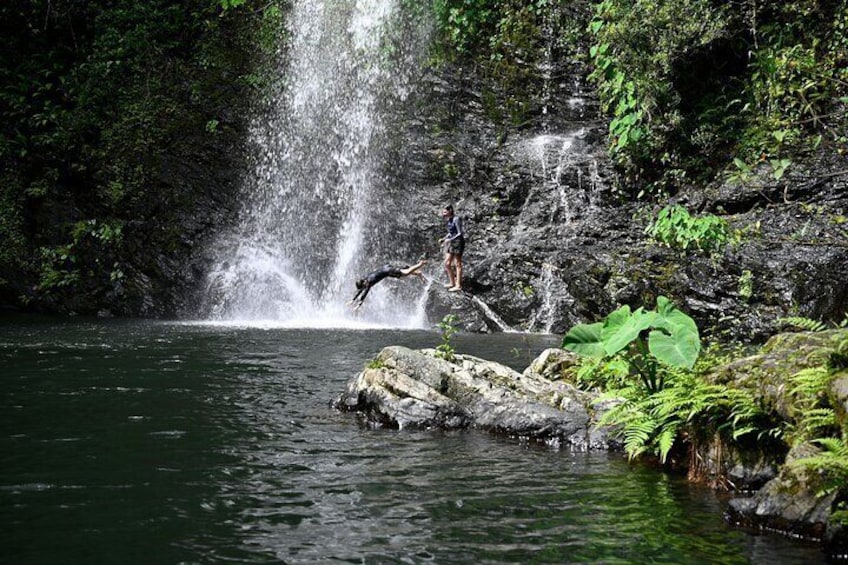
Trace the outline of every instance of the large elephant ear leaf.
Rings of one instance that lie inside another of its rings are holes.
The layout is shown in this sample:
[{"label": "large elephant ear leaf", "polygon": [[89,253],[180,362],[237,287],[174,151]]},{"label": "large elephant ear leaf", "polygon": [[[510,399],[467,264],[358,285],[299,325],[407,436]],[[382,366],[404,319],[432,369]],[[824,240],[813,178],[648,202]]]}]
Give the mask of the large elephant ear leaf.
[{"label": "large elephant ear leaf", "polygon": [[663,296],[657,297],[657,310],[655,318],[653,322],[653,327],[666,330],[671,334],[686,334],[693,333],[698,334],[697,326],[693,319],[676,307],[673,303]]},{"label": "large elephant ear leaf", "polygon": [[588,324],[579,324],[573,327],[566,335],[563,340],[562,346],[563,348],[585,356],[600,358],[605,357],[605,351],[601,339],[601,330],[603,326],[603,322]]},{"label": "large elephant ear leaf", "polygon": [[696,334],[688,334],[681,336],[670,335],[660,330],[653,330],[649,335],[648,345],[650,353],[658,360],[664,364],[691,369],[697,360],[700,349],[700,342]]},{"label": "large elephant ear leaf", "polygon": [[697,326],[692,318],[675,307],[673,303],[661,295],[657,300],[657,313],[654,320],[654,329],[649,336],[649,351],[660,361],[668,365],[691,368],[694,366],[700,351],[700,338]]},{"label": "large elephant ear leaf", "polygon": [[625,348],[638,337],[641,332],[651,326],[655,313],[646,313],[641,307],[632,313],[626,304],[609,315],[604,322],[601,336],[606,355],[612,355]]}]

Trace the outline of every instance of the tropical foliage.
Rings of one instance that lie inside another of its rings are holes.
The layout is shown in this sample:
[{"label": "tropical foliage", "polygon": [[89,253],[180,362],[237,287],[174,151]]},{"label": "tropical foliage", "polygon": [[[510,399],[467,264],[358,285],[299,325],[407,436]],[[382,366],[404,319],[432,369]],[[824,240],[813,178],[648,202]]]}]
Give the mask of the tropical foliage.
[{"label": "tropical foliage", "polygon": [[696,363],[700,348],[700,339],[698,329],[692,318],[676,308],[666,297],[660,296],[657,300],[657,311],[646,311],[641,307],[633,312],[627,304],[608,315],[603,321],[591,324],[580,324],[572,328],[563,340],[563,347],[582,355],[599,358],[611,357],[625,350],[630,369],[638,375],[647,391],[655,392],[663,388],[663,372],[659,370],[660,364],[675,367],[691,368]]},{"label": "tropical foliage", "polygon": [[706,179],[733,162],[736,178],[743,179],[758,163],[766,163],[778,180],[792,163],[791,155],[825,144],[844,145],[848,86],[848,6],[843,2],[800,0],[782,2],[761,1],[716,3],[709,0],[652,0],[634,3],[628,0],[603,0],[596,3],[595,16],[588,28],[596,39],[590,53],[595,67],[593,74],[605,110],[611,116],[609,146],[628,183],[642,190],[630,191],[632,195],[674,189],[683,183]]},{"label": "tropical foliage", "polygon": [[[824,364],[813,364],[787,377],[785,384],[786,395],[780,416],[773,404],[762,399],[761,392],[712,377],[717,368],[725,366],[741,353],[712,347],[701,357],[694,322],[661,296],[655,312],[621,307],[600,323],[576,325],[564,338],[563,347],[588,357],[576,373],[576,381],[581,387],[604,391],[595,404],[601,410],[600,425],[611,426],[620,437],[630,458],[651,453],[666,463],[676,451],[676,461],[683,457],[693,458],[698,446],[718,441],[726,445],[770,446],[774,453],[785,452],[788,448],[808,441],[821,447],[818,455],[796,461],[795,465],[818,474],[822,488],[831,490],[846,483],[845,435],[848,424],[835,408],[829,391],[832,382],[848,368],[848,337],[804,355],[807,360],[822,359]],[[662,339],[653,348],[650,344],[652,337]],[[693,460],[685,464],[698,466]]]},{"label": "tropical foliage", "polygon": [[[794,444],[809,442],[821,448],[818,454],[793,461],[793,465],[806,471],[811,480],[818,484],[822,494],[840,490],[848,496],[848,414],[842,413],[841,418],[837,411],[836,402],[828,392],[831,384],[838,376],[848,377],[848,334],[830,354],[825,365],[802,371],[792,376],[790,382],[793,387],[792,392],[798,415],[797,421],[791,428],[791,437]],[[840,515],[844,521],[848,523],[848,514],[844,510]]]},{"label": "tropical foliage", "polygon": [[645,232],[655,240],[669,247],[684,250],[692,248],[707,252],[716,252],[721,251],[730,238],[730,230],[728,222],[723,218],[713,215],[706,215],[698,217],[691,216],[687,209],[679,205],[671,205],[663,208],[658,214],[656,219],[646,228]]},{"label": "tropical foliage", "polygon": [[440,331],[441,339],[441,343],[436,348],[436,356],[449,361],[453,361],[455,357],[455,348],[452,342],[453,338],[457,331],[457,325],[459,318],[454,314],[446,314],[443,318],[437,325]]},{"label": "tropical foliage", "polygon": [[634,458],[646,453],[658,456],[661,462],[666,462],[673,447],[687,442],[693,450],[700,444],[719,438],[726,443],[733,443],[749,435],[760,440],[778,437],[782,432],[773,416],[755,401],[749,392],[720,385],[709,384],[695,372],[682,370],[665,370],[662,389],[650,393],[642,387],[630,385],[609,389],[600,399],[600,403],[615,399],[615,404],[600,417],[599,425],[610,425],[618,429],[628,456]]},{"label": "tropical foliage", "polygon": [[186,241],[177,213],[191,208],[203,187],[174,186],[167,181],[170,160],[206,150],[227,159],[222,147],[239,135],[232,102],[241,101],[256,82],[256,41],[277,3],[255,3],[256,11],[223,11],[247,0],[184,2],[153,1],[117,3],[105,0],[10,0],[0,4],[6,48],[0,49],[0,208],[0,302],[25,302],[53,308],[86,309],[82,301],[90,299],[89,310],[107,295],[117,297],[161,268],[150,255],[171,253]]}]

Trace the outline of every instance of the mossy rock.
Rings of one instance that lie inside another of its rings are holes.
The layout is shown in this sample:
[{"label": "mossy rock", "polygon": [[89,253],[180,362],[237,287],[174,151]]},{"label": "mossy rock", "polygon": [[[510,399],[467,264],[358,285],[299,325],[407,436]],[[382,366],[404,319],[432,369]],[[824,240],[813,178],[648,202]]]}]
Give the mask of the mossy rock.
[{"label": "mossy rock", "polygon": [[524,371],[525,375],[531,373],[539,375],[551,381],[562,381],[573,384],[576,383],[576,373],[580,366],[583,359],[577,354],[567,350],[555,348],[550,348],[543,351]]},{"label": "mossy rock", "polygon": [[793,421],[795,416],[788,384],[789,378],[802,370],[827,365],[841,343],[848,338],[848,328],[818,332],[783,333],[773,336],[761,349],[757,354],[734,361],[719,368],[706,378],[711,382],[749,391],[754,397],[759,399],[764,407],[772,409],[782,418],[788,421]]},{"label": "mossy rock", "polygon": [[848,369],[837,374],[831,384],[829,392],[830,400],[831,405],[835,408],[837,415],[838,422],[844,433],[848,432]]},{"label": "mossy rock", "polygon": [[[750,498],[738,498],[730,501],[728,516],[736,524],[769,529],[789,535],[816,540],[824,540],[832,507],[837,495],[833,493],[822,495],[817,494],[817,485],[810,482],[808,474],[800,468],[787,464],[782,467],[778,476],[770,481]],[[802,444],[792,449],[787,457],[787,463],[819,453],[819,449],[810,444]]]},{"label": "mossy rock", "polygon": [[836,351],[842,341],[848,338],[848,329],[834,329],[820,332],[795,332],[778,334],[769,339],[761,350],[763,354],[770,354],[774,353],[781,354],[794,361],[811,362],[815,364],[821,364],[827,361],[832,353]]}]

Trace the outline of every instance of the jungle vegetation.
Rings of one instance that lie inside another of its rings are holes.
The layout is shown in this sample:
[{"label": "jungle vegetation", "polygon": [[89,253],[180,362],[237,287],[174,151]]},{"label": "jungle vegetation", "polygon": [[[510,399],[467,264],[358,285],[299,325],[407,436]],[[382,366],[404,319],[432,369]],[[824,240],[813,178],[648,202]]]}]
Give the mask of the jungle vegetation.
[{"label": "jungle vegetation", "polygon": [[[0,15],[7,29],[0,51],[0,157],[0,306],[93,313],[110,296],[133,314],[143,313],[143,289],[131,288],[172,277],[165,257],[178,257],[202,228],[179,225],[199,200],[220,198],[196,170],[193,183],[177,184],[171,171],[182,164],[231,159],[245,132],[242,117],[251,94],[269,81],[268,63],[275,55],[289,1],[229,0],[125,3],[112,0],[10,0],[0,4]],[[763,166],[778,178],[805,155],[822,149],[845,153],[848,100],[848,8],[842,0],[735,1],[693,0],[502,0],[434,0],[430,5],[435,26],[432,64],[468,63],[489,79],[482,95],[488,115],[506,129],[532,121],[534,110],[520,89],[537,70],[543,53],[551,53],[590,73],[609,121],[609,149],[620,174],[619,189],[624,198],[661,198],[685,184],[697,185],[724,174],[742,182]]]},{"label": "jungle vegetation", "polygon": [[239,134],[237,117],[248,93],[259,85],[265,40],[277,35],[281,13],[277,8],[225,10],[237,2],[181,1],[118,2],[111,0],[11,0],[0,4],[0,18],[4,23],[4,40],[0,50],[0,271],[0,306],[34,307],[55,311],[91,312],[109,295],[123,294],[130,299],[125,280],[152,280],[163,274],[153,258],[158,253],[170,254],[187,242],[177,215],[191,209],[200,195],[197,187],[172,185],[167,172],[182,161],[209,159],[211,153],[227,159],[226,149]]},{"label": "jungle vegetation", "polygon": [[[446,57],[473,57],[501,82],[530,71],[547,30],[556,29],[556,42],[575,58],[588,59],[604,111],[609,116],[609,150],[622,175],[621,189],[631,198],[672,193],[683,184],[708,182],[721,172],[743,183],[760,164],[779,179],[798,157],[823,148],[845,154],[848,139],[848,4],[839,0],[738,0],[720,3],[713,0],[602,0],[593,2],[531,1],[440,0],[436,5]],[[588,51],[581,50],[580,38],[588,39]],[[558,6],[556,21],[550,17],[552,6]]]}]

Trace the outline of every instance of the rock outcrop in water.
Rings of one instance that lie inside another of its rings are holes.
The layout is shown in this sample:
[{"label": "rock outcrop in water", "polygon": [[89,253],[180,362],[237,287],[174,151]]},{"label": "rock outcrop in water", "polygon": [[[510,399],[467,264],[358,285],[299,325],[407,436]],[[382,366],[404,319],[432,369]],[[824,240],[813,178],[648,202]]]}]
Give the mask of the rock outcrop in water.
[{"label": "rock outcrop in water", "polygon": [[[613,429],[596,426],[601,416],[614,400],[598,404],[598,393],[573,387],[579,357],[565,350],[547,349],[521,373],[505,366],[468,355],[455,354],[450,362],[431,349],[417,350],[394,346],[384,348],[332,404],[339,410],[357,413],[367,425],[400,428],[475,429],[580,449],[622,449]],[[804,460],[822,454],[822,448],[809,441],[797,441],[787,454],[785,441],[754,440],[725,443],[717,433],[712,441],[679,440],[691,453],[678,458],[678,465],[689,468],[690,477],[727,487],[739,496],[730,502],[726,517],[736,524],[824,542],[832,555],[842,555],[848,547],[848,530],[838,517],[843,495],[841,489],[823,489],[822,472],[811,472]],[[708,376],[710,383],[742,391],[775,417],[775,427],[795,435],[803,424],[805,400],[798,400],[792,375],[833,364],[848,333],[842,330],[777,334],[756,354],[723,365]],[[839,427],[848,424],[848,379],[843,368],[834,373],[823,406],[833,407]],[[693,436],[705,436],[701,430],[693,430]]]},{"label": "rock outcrop in water", "polygon": [[779,475],[770,481],[750,497],[736,498],[730,501],[727,513],[728,520],[737,525],[777,532],[825,543],[833,554],[839,555],[848,550],[848,530],[834,516],[833,510],[838,498],[838,491],[819,494],[817,484],[809,478],[808,474],[791,465],[794,461],[819,454],[821,450],[810,443],[804,443],[790,451]]},{"label": "rock outcrop in water", "polygon": [[606,429],[596,427],[597,409],[590,406],[596,395],[578,389],[564,382],[549,379],[564,364],[574,363],[570,353],[549,349],[521,374],[503,365],[467,355],[456,354],[451,361],[440,358],[433,349],[415,350],[392,345],[383,349],[373,361],[355,378],[348,383],[345,391],[333,404],[338,410],[359,413],[369,424],[401,428],[479,429],[506,435],[582,449],[608,449],[613,443]]},{"label": "rock outcrop in water", "polygon": [[[841,348],[848,336],[848,330],[836,329],[827,331],[778,334],[768,341],[759,353],[728,364],[712,375],[711,381],[749,392],[759,405],[771,411],[783,422],[782,428],[797,438],[784,458],[779,451],[738,454],[722,461],[705,452],[699,453],[699,459],[706,462],[713,473],[733,474],[732,466],[743,471],[735,471],[740,480],[734,485],[744,490],[757,489],[750,497],[735,498],[729,504],[728,519],[733,523],[825,542],[832,554],[844,554],[848,549],[848,528],[838,517],[845,489],[827,488],[825,479],[832,471],[825,471],[820,463],[811,468],[802,463],[823,455],[822,447],[803,437],[803,421],[810,410],[832,408],[835,416],[834,427],[844,428],[848,423],[848,380]],[[825,366],[835,367],[826,387],[814,407],[797,398],[803,394],[794,376]],[[745,465],[739,460],[755,461],[757,465]],[[820,429],[819,433],[826,436],[827,432]]]}]

